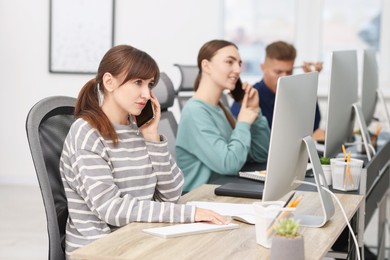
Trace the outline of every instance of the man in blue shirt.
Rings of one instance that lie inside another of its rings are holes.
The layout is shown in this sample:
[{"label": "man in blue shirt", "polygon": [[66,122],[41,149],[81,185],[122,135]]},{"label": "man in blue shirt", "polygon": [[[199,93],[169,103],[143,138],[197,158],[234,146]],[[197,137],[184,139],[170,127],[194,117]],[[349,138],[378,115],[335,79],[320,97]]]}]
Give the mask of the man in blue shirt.
[{"label": "man in blue shirt", "polygon": [[[273,115],[275,100],[275,95],[277,88],[277,82],[279,77],[292,75],[294,67],[294,63],[296,56],[296,50],[294,46],[288,43],[281,41],[270,43],[266,48],[266,57],[264,62],[260,66],[263,73],[263,79],[255,84],[254,86],[259,92],[260,102],[259,102],[262,113],[267,119],[270,129],[272,126]],[[319,128],[321,117],[318,102],[316,105],[315,120],[313,128],[313,139],[320,141],[324,141],[325,131]],[[310,71],[313,66],[315,71],[322,71],[322,63],[313,63],[305,62],[302,66],[303,71],[308,72]],[[240,110],[240,103],[234,102],[231,107],[231,111],[235,117]]]}]

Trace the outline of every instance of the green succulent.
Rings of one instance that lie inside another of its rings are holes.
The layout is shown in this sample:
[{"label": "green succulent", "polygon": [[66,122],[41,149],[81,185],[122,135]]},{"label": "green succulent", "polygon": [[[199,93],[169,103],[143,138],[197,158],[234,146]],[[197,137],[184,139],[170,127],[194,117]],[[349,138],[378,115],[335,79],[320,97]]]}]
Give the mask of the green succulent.
[{"label": "green succulent", "polygon": [[331,164],[330,159],[331,158],[325,157],[320,157],[320,161],[321,165],[330,165]]},{"label": "green succulent", "polygon": [[291,218],[286,218],[282,220],[277,222],[274,227],[275,235],[287,237],[296,237],[300,235],[298,232],[299,224],[300,223],[296,220]]}]

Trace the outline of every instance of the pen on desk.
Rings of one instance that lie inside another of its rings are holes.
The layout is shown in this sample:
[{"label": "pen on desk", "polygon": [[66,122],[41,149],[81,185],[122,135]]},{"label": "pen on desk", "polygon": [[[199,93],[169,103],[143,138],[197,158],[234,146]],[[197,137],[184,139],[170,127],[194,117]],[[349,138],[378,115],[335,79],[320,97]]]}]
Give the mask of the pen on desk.
[{"label": "pen on desk", "polygon": [[376,128],[376,130],[374,134],[375,135],[373,135],[371,140],[374,145],[376,141],[380,131],[381,131],[381,127],[379,123],[378,124]]},{"label": "pen on desk", "polygon": [[381,127],[379,123],[376,129],[375,135],[377,138],[381,130]]},{"label": "pen on desk", "polygon": [[293,196],[294,198],[295,193],[294,191],[291,195],[286,201],[283,207],[287,207],[290,206],[290,201],[291,203]]},{"label": "pen on desk", "polygon": [[345,162],[347,159],[347,155],[346,150],[344,144],[342,146],[342,150],[344,157]]},{"label": "pen on desk", "polygon": [[346,186],[348,174],[349,166],[349,162],[348,164],[347,159],[345,155],[344,159],[347,164],[345,168],[343,181],[343,187],[345,188]]},{"label": "pen on desk", "polygon": [[[344,162],[347,162],[346,170],[345,170],[343,183],[344,189],[346,186],[347,178],[349,170],[349,162],[348,162],[346,150],[344,144],[342,144],[342,150],[344,157]],[[350,152],[349,153],[350,155]]]},{"label": "pen on desk", "polygon": [[346,161],[347,162],[346,169],[345,171],[343,184],[344,188],[346,187],[347,179],[348,176],[351,183],[352,187],[353,185],[353,179],[352,175],[350,171],[350,165],[351,153],[349,150],[348,155]]},{"label": "pen on desk", "polygon": [[299,204],[301,201],[303,197],[303,195],[300,196],[295,200],[293,205],[291,205],[291,207],[296,208]]}]

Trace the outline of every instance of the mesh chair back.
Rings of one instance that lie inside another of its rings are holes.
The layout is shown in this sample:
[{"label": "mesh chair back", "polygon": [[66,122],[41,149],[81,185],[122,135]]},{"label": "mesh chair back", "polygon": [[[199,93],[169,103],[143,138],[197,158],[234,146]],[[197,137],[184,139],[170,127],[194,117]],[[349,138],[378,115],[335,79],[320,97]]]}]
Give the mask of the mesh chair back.
[{"label": "mesh chair back", "polygon": [[172,107],[174,103],[175,96],[175,92],[173,84],[170,78],[163,71],[160,75],[160,79],[157,85],[154,89],[154,93],[159,101],[161,106],[161,118],[159,126],[159,132],[167,137],[168,141],[168,147],[170,152],[173,157],[175,157],[175,146],[177,129],[178,125],[173,113],[167,109]]},{"label": "mesh chair back", "polygon": [[173,106],[175,97],[175,92],[173,84],[171,80],[167,75],[166,73],[162,72],[160,74],[160,79],[157,85],[153,90],[153,91],[157,98],[160,104],[161,108],[162,111],[166,111],[169,108]]},{"label": "mesh chair back", "polygon": [[47,226],[49,241],[49,248],[48,259],[52,260],[65,259],[64,249],[65,247],[65,228],[68,215],[67,201],[59,170],[59,163],[64,141],[71,125],[74,121],[73,114],[76,99],[71,97],[59,96],[45,98],[32,107],[27,116],[26,125],[27,136],[33,161],[39,184],[44,204],[47,221]]},{"label": "mesh chair back", "polygon": [[178,67],[179,70],[181,75],[181,80],[178,91],[194,91],[194,83],[199,71],[197,65],[188,65],[178,64],[174,64],[174,66]]},{"label": "mesh chair back", "polygon": [[174,66],[178,67],[179,70],[181,75],[181,80],[177,93],[177,97],[180,109],[181,110],[184,106],[187,100],[191,98],[193,96],[194,92],[194,83],[199,71],[197,65],[192,65],[174,64]]}]

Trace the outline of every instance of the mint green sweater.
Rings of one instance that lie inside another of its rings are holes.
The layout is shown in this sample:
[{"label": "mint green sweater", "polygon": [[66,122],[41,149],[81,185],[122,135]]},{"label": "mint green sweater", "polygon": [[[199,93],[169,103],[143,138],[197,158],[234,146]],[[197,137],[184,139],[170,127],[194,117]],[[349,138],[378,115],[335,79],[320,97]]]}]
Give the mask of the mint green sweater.
[{"label": "mint green sweater", "polygon": [[186,104],[182,111],[177,134],[176,147],[176,160],[184,175],[184,191],[189,191],[203,184],[207,183],[213,174],[230,175],[237,175],[239,171],[247,161],[265,162],[267,159],[270,136],[270,130],[267,121],[260,111],[257,119],[252,125],[242,122],[237,122],[234,130],[232,129],[223,111],[219,106],[215,106],[194,98],[191,98]]}]

